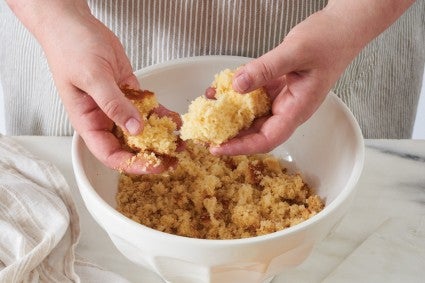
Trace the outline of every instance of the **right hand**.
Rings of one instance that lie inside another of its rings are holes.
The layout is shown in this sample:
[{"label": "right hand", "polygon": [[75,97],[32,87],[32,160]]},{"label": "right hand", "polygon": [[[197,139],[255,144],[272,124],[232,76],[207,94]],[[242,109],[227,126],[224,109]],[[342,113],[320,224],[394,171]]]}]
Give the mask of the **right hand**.
[{"label": "right hand", "polygon": [[[138,134],[144,127],[138,111],[120,90],[120,86],[127,85],[131,88],[139,89],[139,84],[132,70],[130,63],[118,38],[103,24],[91,15],[87,9],[68,9],[59,15],[55,15],[59,20],[49,27],[48,32],[42,34],[39,38],[45,52],[59,93],[74,128],[80,135],[89,149],[102,163],[111,168],[134,174],[159,173],[167,169],[165,164],[154,167],[139,158],[135,159],[133,154],[122,149],[121,144],[111,131],[115,123],[131,134]],[[130,164],[129,159],[134,160]]]}]

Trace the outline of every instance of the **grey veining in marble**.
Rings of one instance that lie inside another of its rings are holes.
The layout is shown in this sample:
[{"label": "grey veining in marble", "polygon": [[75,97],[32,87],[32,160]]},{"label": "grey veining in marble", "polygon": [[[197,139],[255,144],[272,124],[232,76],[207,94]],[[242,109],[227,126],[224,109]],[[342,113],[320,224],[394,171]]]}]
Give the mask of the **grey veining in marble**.
[{"label": "grey veining in marble", "polygon": [[425,282],[425,141],[387,140],[371,140],[366,142],[366,158],[363,173],[359,181],[357,195],[349,211],[338,226],[328,236],[325,240],[317,245],[312,254],[302,265],[281,275],[275,279],[273,283],[294,282],[393,282]]},{"label": "grey veining in marble", "polygon": [[377,150],[382,153],[385,154],[391,155],[406,159],[413,160],[411,161],[425,162],[425,156],[420,154],[415,154],[409,153],[404,150],[388,149],[384,146],[369,145],[368,148],[372,149]]}]

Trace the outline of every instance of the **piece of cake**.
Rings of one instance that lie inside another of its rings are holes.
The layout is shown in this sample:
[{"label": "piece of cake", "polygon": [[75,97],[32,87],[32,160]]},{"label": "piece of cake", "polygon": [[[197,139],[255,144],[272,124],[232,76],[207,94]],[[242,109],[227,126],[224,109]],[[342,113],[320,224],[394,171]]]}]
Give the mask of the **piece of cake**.
[{"label": "piece of cake", "polygon": [[266,115],[270,110],[270,100],[264,89],[260,88],[245,94],[241,94],[235,91],[232,86],[232,80],[235,72],[229,69],[226,69],[215,75],[215,79],[211,86],[215,89],[215,99],[210,99],[204,96],[200,96],[190,103],[188,112],[182,116],[183,125],[180,131],[180,137],[184,140],[191,140],[212,145],[219,145],[236,136],[241,130],[249,127],[255,118]]},{"label": "piece of cake", "polygon": [[135,153],[137,157],[140,157],[149,162],[149,165],[159,165],[162,161],[163,157],[173,157],[176,153],[178,138],[175,132],[178,129],[176,123],[169,116],[160,116],[154,112],[154,111],[159,105],[154,93],[146,90],[137,90],[126,87],[122,87],[121,89],[128,99],[130,99],[139,111],[144,125],[143,131],[137,135],[131,135],[125,131],[120,131],[117,137],[121,137],[124,144],[127,148]]}]

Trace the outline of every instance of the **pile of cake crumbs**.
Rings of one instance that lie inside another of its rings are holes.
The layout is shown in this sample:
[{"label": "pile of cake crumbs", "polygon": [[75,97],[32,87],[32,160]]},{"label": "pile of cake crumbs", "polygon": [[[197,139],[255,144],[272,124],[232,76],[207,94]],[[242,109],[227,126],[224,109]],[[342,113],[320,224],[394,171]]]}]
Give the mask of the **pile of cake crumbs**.
[{"label": "pile of cake crumbs", "polygon": [[188,141],[184,151],[177,153],[179,163],[175,169],[162,174],[133,176],[125,174],[121,174],[117,196],[117,210],[134,221],[163,232],[194,238],[211,239],[234,239],[258,236],[278,231],[297,224],[308,219],[322,210],[324,206],[323,200],[304,182],[299,174],[289,173],[276,158],[269,154],[245,156],[212,156],[204,146]]}]

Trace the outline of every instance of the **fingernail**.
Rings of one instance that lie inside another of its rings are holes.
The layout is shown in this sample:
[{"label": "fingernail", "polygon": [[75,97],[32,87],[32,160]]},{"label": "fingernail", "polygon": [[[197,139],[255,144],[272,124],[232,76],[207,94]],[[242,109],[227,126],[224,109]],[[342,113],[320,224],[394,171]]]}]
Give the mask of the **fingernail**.
[{"label": "fingernail", "polygon": [[137,119],[133,118],[129,118],[125,124],[126,129],[131,135],[135,135],[139,133],[140,123]]},{"label": "fingernail", "polygon": [[251,83],[250,79],[248,75],[244,73],[242,73],[235,77],[234,82],[236,85],[238,89],[238,90],[243,92],[248,90],[250,88],[251,84]]},{"label": "fingernail", "polygon": [[220,151],[219,147],[210,147],[209,150],[212,155],[220,156],[218,155],[220,155]]},{"label": "fingernail", "polygon": [[215,88],[211,87],[208,87],[205,92],[205,96],[210,99],[216,98],[215,97],[216,92]]}]

